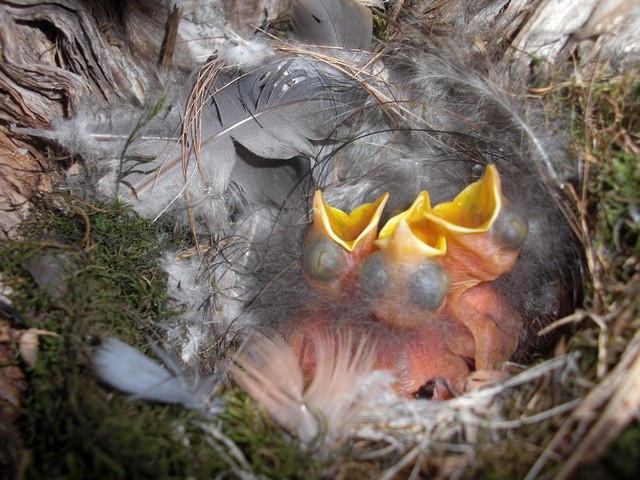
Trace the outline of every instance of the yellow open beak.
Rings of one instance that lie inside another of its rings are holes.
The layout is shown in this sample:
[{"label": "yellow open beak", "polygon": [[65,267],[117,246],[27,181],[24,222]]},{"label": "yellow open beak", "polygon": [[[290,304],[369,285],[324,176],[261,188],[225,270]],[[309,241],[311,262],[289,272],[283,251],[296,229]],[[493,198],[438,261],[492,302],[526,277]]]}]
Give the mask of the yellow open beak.
[{"label": "yellow open beak", "polygon": [[437,205],[431,210],[422,212],[425,218],[441,226],[445,231],[447,236],[459,239],[470,234],[477,234],[489,232],[499,246],[509,249],[518,249],[525,240],[527,233],[527,223],[524,217],[513,210],[503,196],[500,177],[497,168],[489,163],[481,179],[471,184],[458,194],[453,201]]},{"label": "yellow open beak", "polygon": [[496,166],[489,164],[486,169],[481,179],[469,185],[457,195],[453,201],[439,204],[430,211],[424,213],[427,218],[445,227],[447,231],[453,234],[481,233],[488,231],[500,212],[502,201],[501,182]]},{"label": "yellow open beak", "polygon": [[322,195],[322,191],[318,190],[314,194],[313,204],[314,228],[318,228],[323,233],[349,252],[353,251],[363,239],[376,234],[381,215],[389,195],[385,193],[372,203],[364,204],[358,207],[348,214],[327,204]]},{"label": "yellow open beak", "polygon": [[410,208],[390,219],[381,230],[375,243],[377,247],[384,251],[392,258],[405,261],[416,256],[431,258],[444,255],[446,251],[446,239],[440,226],[434,225],[426,219],[425,214],[432,211],[429,196],[426,191],[422,191],[414,201]]},{"label": "yellow open beak", "polygon": [[450,289],[451,283],[448,273],[443,269],[440,259],[446,252],[447,246],[442,227],[427,220],[423,212],[431,210],[430,200],[427,192],[423,191],[416,198],[411,206],[405,211],[391,218],[382,229],[375,244],[381,250],[368,256],[360,265],[358,271],[360,290],[364,297],[372,301],[373,311],[378,320],[393,327],[406,328],[417,328],[437,317],[444,304],[444,300]]}]

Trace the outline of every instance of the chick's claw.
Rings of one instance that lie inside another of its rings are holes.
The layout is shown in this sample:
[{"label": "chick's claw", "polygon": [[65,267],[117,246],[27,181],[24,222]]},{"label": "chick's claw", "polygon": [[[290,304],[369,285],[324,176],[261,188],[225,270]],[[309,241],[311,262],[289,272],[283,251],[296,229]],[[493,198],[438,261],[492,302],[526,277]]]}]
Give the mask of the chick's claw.
[{"label": "chick's claw", "polygon": [[[401,397],[414,398],[421,388],[428,382],[443,379],[452,382],[458,382],[465,378],[470,371],[470,362],[465,356],[455,353],[449,348],[450,344],[459,342],[470,347],[473,341],[466,329],[438,322],[428,324],[420,329],[389,329],[386,333],[384,343],[380,345],[377,360],[375,367],[382,370],[390,370],[396,378],[396,383],[392,386]],[[431,394],[431,400],[444,400],[451,397],[449,390],[436,382],[436,387]]]},{"label": "chick's claw", "polygon": [[487,386],[493,385],[506,380],[509,376],[509,374],[500,370],[479,370],[470,373],[462,379],[454,383],[451,387],[458,393],[463,393],[468,392]]}]

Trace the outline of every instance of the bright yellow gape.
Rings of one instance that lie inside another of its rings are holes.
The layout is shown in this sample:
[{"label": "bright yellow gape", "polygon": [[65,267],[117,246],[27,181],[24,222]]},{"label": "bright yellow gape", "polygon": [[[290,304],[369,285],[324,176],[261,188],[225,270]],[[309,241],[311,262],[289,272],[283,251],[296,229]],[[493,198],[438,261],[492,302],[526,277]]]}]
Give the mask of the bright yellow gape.
[{"label": "bright yellow gape", "polygon": [[489,163],[481,179],[469,185],[457,195],[453,201],[440,204],[429,210],[424,210],[423,214],[425,218],[441,226],[453,235],[462,234],[488,232],[500,212],[503,202],[500,177],[497,168]]},{"label": "bright yellow gape", "polygon": [[361,205],[348,214],[327,204],[322,195],[322,191],[318,190],[314,194],[313,206],[314,221],[327,236],[351,253],[360,241],[371,233],[375,235],[381,215],[388,198],[388,193],[382,194],[375,202]]},{"label": "bright yellow gape", "polygon": [[[467,234],[488,232],[500,213],[504,203],[499,173],[494,165],[488,164],[481,179],[471,184],[461,191],[451,202],[447,202],[431,207],[429,195],[427,191],[422,191],[407,210],[391,218],[380,231],[375,244],[380,249],[400,258],[413,256],[434,257],[446,255],[447,246],[446,235],[454,237]],[[361,205],[348,214],[327,204],[319,190],[315,193],[313,202],[314,220],[325,234],[348,251],[352,251],[361,240],[376,230],[384,207],[388,199],[388,193],[381,195],[375,202]]]},{"label": "bright yellow gape", "polygon": [[425,218],[425,213],[431,211],[430,199],[427,191],[422,191],[407,210],[391,218],[382,229],[375,243],[377,247],[400,259],[414,256],[427,257],[443,256],[446,252],[446,240],[440,227],[429,222]]}]

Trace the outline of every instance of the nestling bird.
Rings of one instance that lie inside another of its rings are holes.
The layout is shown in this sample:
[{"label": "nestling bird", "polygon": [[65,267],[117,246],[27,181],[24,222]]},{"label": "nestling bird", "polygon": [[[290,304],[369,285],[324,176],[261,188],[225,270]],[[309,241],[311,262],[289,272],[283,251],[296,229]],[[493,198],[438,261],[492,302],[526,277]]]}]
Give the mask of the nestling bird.
[{"label": "nestling bird", "polygon": [[[370,319],[360,318],[361,326],[348,328],[367,334],[376,331],[378,357],[373,368],[392,371],[397,378],[396,391],[406,396],[416,393],[426,382],[445,379],[462,386],[470,370],[496,370],[515,352],[522,320],[507,298],[496,291],[491,282],[510,270],[526,237],[527,223],[524,215],[515,212],[503,196],[496,166],[488,165],[482,178],[466,188],[450,202],[431,207],[427,191],[421,192],[408,210],[391,218],[374,241],[377,223],[387,199],[386,193],[374,203],[360,206],[348,215],[327,205],[317,191],[314,197],[314,220],[304,241],[302,266],[310,286],[324,298],[342,306],[341,316],[351,317],[353,308],[363,311],[370,307]],[[291,335],[291,342],[309,372],[317,365],[313,351],[313,337],[332,331],[333,317],[315,319],[313,313],[304,313]],[[448,395],[439,391],[435,397]]]}]

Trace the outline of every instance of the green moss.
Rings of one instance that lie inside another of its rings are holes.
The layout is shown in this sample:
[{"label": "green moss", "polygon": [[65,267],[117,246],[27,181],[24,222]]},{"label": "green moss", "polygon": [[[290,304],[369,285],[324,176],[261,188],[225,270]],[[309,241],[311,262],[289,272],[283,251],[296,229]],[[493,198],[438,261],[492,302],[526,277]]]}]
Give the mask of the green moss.
[{"label": "green moss", "polygon": [[592,81],[566,81],[542,89],[546,106],[552,117],[562,119],[562,124],[567,125],[571,143],[568,148],[581,160],[575,186],[578,214],[585,219],[577,222],[578,227],[584,229],[583,238],[587,255],[590,259],[591,275],[585,277],[587,303],[603,309],[616,303],[615,297],[634,274],[634,262],[628,260],[640,256],[640,155],[637,148],[637,139],[640,134],[640,78],[636,69],[617,76],[595,73]]},{"label": "green moss", "polygon": [[24,397],[24,414],[19,425],[26,450],[24,478],[182,478],[190,475],[200,477],[226,470],[226,463],[214,454],[193,421],[196,415],[181,408],[127,402],[124,396],[112,393],[97,383],[91,368],[92,349],[103,336],[114,335],[141,347],[145,345],[144,335],[153,331],[154,321],[172,315],[164,309],[166,285],[165,275],[156,263],[166,246],[158,240],[160,228],[138,217],[127,207],[120,204],[90,205],[70,196],[54,196],[36,200],[32,217],[24,224],[24,240],[4,243],[0,246],[2,281],[13,289],[12,302],[25,324],[17,327],[33,327],[57,332],[58,337],[41,337],[37,363],[26,370],[29,387]]},{"label": "green moss", "polygon": [[256,474],[264,475],[269,478],[319,478],[323,469],[326,469],[325,462],[314,455],[292,445],[293,439],[272,421],[266,412],[262,408],[258,408],[248,395],[239,389],[235,389],[227,397],[227,407],[221,418],[227,428],[226,433],[243,451]]},{"label": "green moss", "polygon": [[587,185],[591,201],[591,213],[596,222],[594,240],[612,255],[640,255],[640,157],[634,144],[640,132],[640,82],[637,71],[630,71],[623,76],[608,78],[585,85],[579,84],[564,88],[564,95],[573,101],[567,104],[571,107],[571,133],[576,143],[576,149],[583,154],[589,173]]},{"label": "green moss", "polygon": [[596,218],[600,225],[598,240],[605,243],[610,249],[618,253],[640,255],[640,156],[630,148],[630,142],[640,134],[640,81],[636,80],[622,84],[614,84],[594,90],[594,118],[597,130],[594,153],[601,161],[590,187],[591,193],[598,198],[599,207]]},{"label": "green moss", "polygon": [[382,40],[386,39],[386,35],[388,26],[388,21],[384,18],[378,15],[373,15],[373,34],[375,38]]},{"label": "green moss", "polygon": [[640,424],[636,421],[633,425],[628,428],[617,440],[609,450],[605,457],[596,463],[582,468],[576,476],[576,478],[582,478],[588,480],[630,480],[639,478],[640,474],[640,464],[637,460],[640,456]]}]

